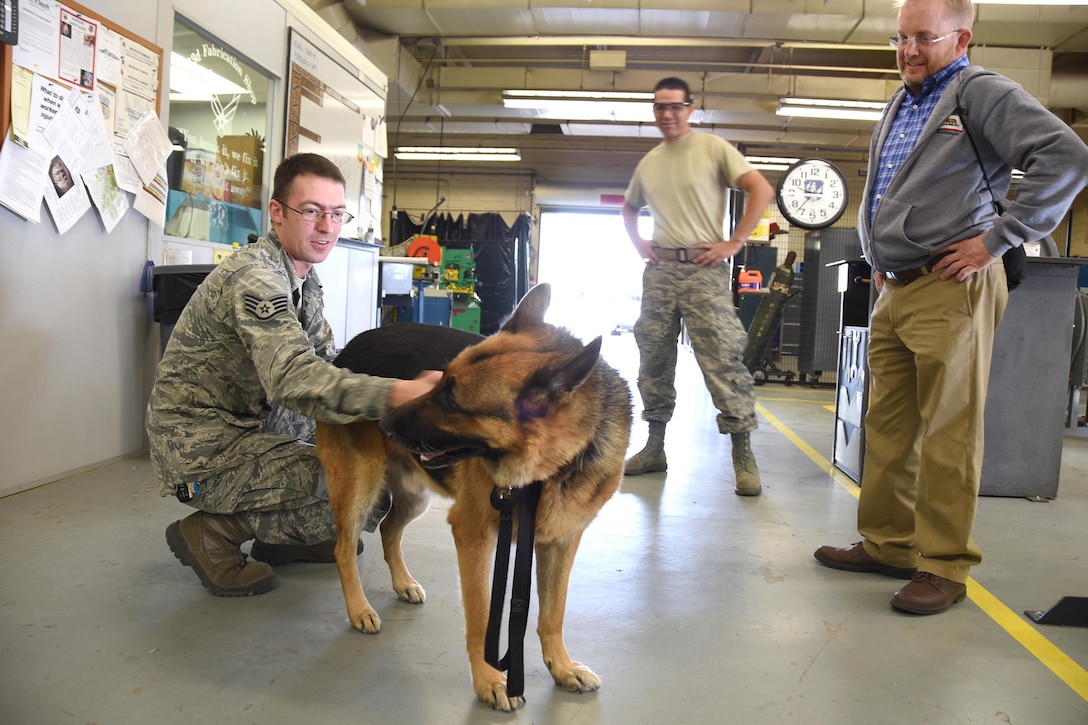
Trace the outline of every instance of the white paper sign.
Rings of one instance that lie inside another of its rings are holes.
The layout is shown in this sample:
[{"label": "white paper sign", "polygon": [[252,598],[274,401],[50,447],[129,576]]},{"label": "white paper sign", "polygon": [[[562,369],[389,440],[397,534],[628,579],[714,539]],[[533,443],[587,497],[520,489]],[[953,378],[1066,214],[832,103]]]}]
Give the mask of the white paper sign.
[{"label": "white paper sign", "polygon": [[85,163],[97,145],[105,142],[105,129],[101,119],[100,107],[96,116],[81,91],[74,87],[68,94],[63,105],[51,121],[45,126],[44,133],[53,149],[75,173],[80,174],[86,169]]},{"label": "white paper sign", "polygon": [[48,158],[13,141],[9,132],[0,151],[0,203],[26,219],[36,223],[40,221],[40,211],[48,164]]},{"label": "white paper sign", "polygon": [[112,165],[107,165],[88,173],[83,173],[83,179],[87,186],[91,198],[98,212],[107,233],[111,232],[129,208],[128,195],[118,187]]},{"label": "white paper sign", "polygon": [[139,212],[160,227],[165,227],[165,219],[167,192],[167,176],[165,167],[161,167],[159,171],[155,174],[150,183],[143,186],[137,191],[133,206]]},{"label": "white paper sign", "polygon": [[129,130],[125,137],[123,145],[131,161],[144,184],[150,185],[172,151],[173,146],[158,117],[153,110],[148,110]]},{"label": "white paper sign", "polygon": [[59,155],[55,155],[49,161],[47,182],[44,186],[44,197],[59,234],[65,234],[91,207],[90,199],[80,176],[72,174]]},{"label": "white paper sign", "polygon": [[104,82],[115,87],[120,86],[122,77],[121,64],[122,47],[120,34],[106,27],[101,26],[98,41],[96,64],[96,78],[98,82]]},{"label": "white paper sign", "polygon": [[64,101],[69,91],[64,87],[40,75],[35,75],[31,95],[31,102],[28,135],[29,146],[39,154],[51,155],[53,151],[52,145],[45,135],[44,130],[64,105]]},{"label": "white paper sign", "polygon": [[14,64],[33,71],[55,75],[59,66],[59,4],[54,0],[33,0],[33,2],[22,2],[19,6],[19,41],[12,51],[12,60]]}]

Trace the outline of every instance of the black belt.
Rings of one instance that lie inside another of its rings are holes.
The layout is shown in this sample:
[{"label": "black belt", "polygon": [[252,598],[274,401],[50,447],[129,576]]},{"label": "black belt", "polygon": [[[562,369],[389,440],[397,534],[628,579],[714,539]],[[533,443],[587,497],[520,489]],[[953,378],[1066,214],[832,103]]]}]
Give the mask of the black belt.
[{"label": "black belt", "polygon": [[706,251],[704,248],[666,248],[654,247],[653,250],[656,256],[660,259],[682,262],[694,262],[696,256]]},{"label": "black belt", "polygon": [[899,285],[906,285],[932,273],[937,262],[946,255],[942,254],[930,258],[925,264],[915,268],[894,272],[885,272],[884,277]]}]

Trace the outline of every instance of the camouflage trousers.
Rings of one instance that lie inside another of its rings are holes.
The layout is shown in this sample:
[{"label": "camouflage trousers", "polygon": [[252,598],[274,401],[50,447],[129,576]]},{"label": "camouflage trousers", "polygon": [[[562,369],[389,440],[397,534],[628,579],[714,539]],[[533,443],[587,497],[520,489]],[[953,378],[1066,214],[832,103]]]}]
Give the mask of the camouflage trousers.
[{"label": "camouflage trousers", "polygon": [[[316,425],[315,420],[275,406],[262,433],[254,434],[281,440],[259,457],[243,461],[240,465],[200,482],[200,493],[188,505],[210,513],[241,515],[254,531],[258,540],[270,544],[314,544],[335,539],[337,531],[330,505],[326,475],[316,455],[314,444]],[[365,531],[374,531],[389,506],[377,506],[364,526]]]},{"label": "camouflage trousers", "polygon": [[715,407],[719,410],[717,424],[721,434],[747,432],[757,428],[753,377],[741,360],[748,339],[734,308],[729,287],[729,266],[724,264],[712,269],[689,263],[664,260],[646,266],[643,277],[643,292],[640,315],[633,329],[640,356],[638,387],[643,403],[642,418],[647,421],[668,422],[673,415],[676,397],[675,380],[678,339],[682,321],[687,327],[695,357]]}]

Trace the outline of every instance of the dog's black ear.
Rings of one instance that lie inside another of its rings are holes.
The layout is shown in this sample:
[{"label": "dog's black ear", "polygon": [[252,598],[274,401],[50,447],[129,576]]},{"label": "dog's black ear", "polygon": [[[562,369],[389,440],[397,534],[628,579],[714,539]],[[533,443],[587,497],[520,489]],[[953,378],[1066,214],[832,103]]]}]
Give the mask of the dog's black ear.
[{"label": "dog's black ear", "polygon": [[523,420],[545,416],[554,402],[577,388],[589,377],[599,359],[602,337],[598,336],[571,359],[559,366],[542,368],[530,380],[518,398],[517,405],[519,420]]},{"label": "dog's black ear", "polygon": [[509,320],[503,326],[501,330],[514,333],[543,325],[545,313],[550,305],[551,288],[549,283],[540,283],[529,290],[523,297]]}]

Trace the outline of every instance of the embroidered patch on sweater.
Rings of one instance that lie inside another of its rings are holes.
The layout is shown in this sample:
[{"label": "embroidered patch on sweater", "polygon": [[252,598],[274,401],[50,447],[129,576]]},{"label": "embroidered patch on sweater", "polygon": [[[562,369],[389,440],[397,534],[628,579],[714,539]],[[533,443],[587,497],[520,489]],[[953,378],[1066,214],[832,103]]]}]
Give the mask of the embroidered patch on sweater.
[{"label": "embroidered patch on sweater", "polygon": [[249,292],[244,294],[244,309],[259,321],[267,321],[290,310],[289,298],[284,294],[276,295],[267,299],[263,299]]},{"label": "embroidered patch on sweater", "polygon": [[964,129],[962,121],[958,114],[952,114],[943,122],[938,131],[938,133],[963,133]]}]

